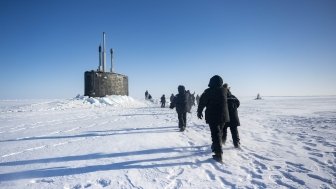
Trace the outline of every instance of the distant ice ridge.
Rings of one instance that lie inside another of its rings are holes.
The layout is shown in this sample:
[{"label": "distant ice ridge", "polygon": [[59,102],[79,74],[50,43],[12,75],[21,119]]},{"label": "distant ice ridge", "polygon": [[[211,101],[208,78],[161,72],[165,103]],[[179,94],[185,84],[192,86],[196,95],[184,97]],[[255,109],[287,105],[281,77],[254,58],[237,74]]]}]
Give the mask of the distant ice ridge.
[{"label": "distant ice ridge", "polygon": [[138,100],[128,96],[123,96],[115,95],[103,97],[94,97],[96,98],[81,95],[77,95],[77,96],[71,99],[60,99],[40,100],[42,101],[34,100],[18,100],[14,102],[0,101],[0,112],[37,112],[53,110],[58,111],[75,108],[81,108],[83,109],[95,107],[99,108],[100,107],[126,108],[149,107],[158,106],[158,103],[153,103],[149,101],[143,100]]},{"label": "distant ice ridge", "polygon": [[144,107],[153,106],[154,104],[148,101],[137,100],[129,96],[114,95],[103,97],[91,97],[79,95],[78,95],[73,99],[83,101],[84,104],[92,104],[98,106],[103,106],[107,105],[117,107],[125,107],[123,108],[132,107]]}]

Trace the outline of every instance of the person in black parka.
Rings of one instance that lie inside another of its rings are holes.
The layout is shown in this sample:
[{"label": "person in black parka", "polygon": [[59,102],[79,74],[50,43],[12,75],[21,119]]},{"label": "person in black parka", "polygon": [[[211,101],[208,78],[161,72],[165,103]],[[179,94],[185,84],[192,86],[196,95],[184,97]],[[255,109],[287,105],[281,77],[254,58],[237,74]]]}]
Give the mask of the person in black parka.
[{"label": "person in black parka", "polygon": [[191,113],[191,109],[192,105],[191,100],[191,94],[189,90],[186,91],[187,103],[187,112],[190,113]]},{"label": "person in black parka", "polygon": [[165,95],[162,95],[161,99],[160,103],[161,101],[161,108],[164,108],[165,106],[166,100]]},{"label": "person in black parka", "polygon": [[203,116],[202,111],[206,107],[205,113],[205,117],[206,123],[208,123],[210,128],[212,141],[212,149],[215,154],[213,157],[216,160],[222,162],[222,135],[223,127],[229,120],[228,110],[227,103],[227,90],[223,86],[223,81],[221,77],[215,74],[210,80],[209,84],[209,88],[204,91],[200,98],[197,113],[198,118],[202,119]]},{"label": "person in black parka", "polygon": [[151,94],[148,94],[148,99],[150,102],[154,102],[152,98]]},{"label": "person in black parka", "polygon": [[170,103],[172,103],[175,96],[173,95],[175,94],[171,94],[170,99]]},{"label": "person in black parka", "polygon": [[148,97],[149,94],[147,89],[145,92],[145,98],[147,101]]},{"label": "person in black parka", "polygon": [[180,131],[184,131],[186,127],[186,123],[187,103],[187,97],[186,93],[185,88],[183,85],[179,85],[178,88],[178,93],[174,98],[171,104],[170,103],[170,107],[172,110],[175,106],[176,107],[176,111],[178,115],[179,125]]},{"label": "person in black parka", "polygon": [[197,105],[195,103],[195,91],[192,95],[191,93],[191,102],[192,106],[193,106]]},{"label": "person in black parka", "polygon": [[[238,126],[240,126],[240,122],[239,120],[238,113],[237,109],[238,109],[240,105],[240,101],[233,95],[232,94],[228,88],[227,91],[227,98],[229,114],[230,118],[230,122],[226,124],[225,125],[223,128],[223,134],[222,139],[223,145],[226,141],[227,137],[227,128],[230,127],[230,129],[234,146],[236,148],[240,148],[240,140],[238,130]],[[223,87],[226,88],[227,88],[227,84],[224,84]]]}]

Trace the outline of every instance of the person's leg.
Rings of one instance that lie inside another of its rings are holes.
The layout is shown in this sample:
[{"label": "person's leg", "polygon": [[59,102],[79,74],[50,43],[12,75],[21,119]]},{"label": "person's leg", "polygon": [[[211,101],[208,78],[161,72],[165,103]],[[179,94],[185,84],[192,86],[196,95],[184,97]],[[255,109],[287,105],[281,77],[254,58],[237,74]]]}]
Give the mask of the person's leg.
[{"label": "person's leg", "polygon": [[186,120],[187,113],[186,112],[184,113],[183,114],[184,126],[184,130],[186,128],[187,118]]},{"label": "person's leg", "polygon": [[227,135],[227,127],[229,126],[225,125],[224,124],[222,131],[222,144],[225,144],[226,143]]},{"label": "person's leg", "polygon": [[186,113],[178,113],[179,127],[181,132],[182,131],[183,131],[185,126],[185,122],[184,115]]},{"label": "person's leg", "polygon": [[180,129],[183,127],[183,120],[182,113],[178,113],[178,118],[179,124],[178,125]]},{"label": "person's leg", "polygon": [[233,141],[234,146],[237,148],[241,147],[240,146],[240,140],[238,131],[238,127],[236,126],[231,126],[230,129]]},{"label": "person's leg", "polygon": [[211,133],[212,143],[213,153],[214,151],[216,155],[220,154],[221,156],[222,152],[222,148],[221,144],[222,136],[221,126],[218,124],[209,124],[210,129]]}]

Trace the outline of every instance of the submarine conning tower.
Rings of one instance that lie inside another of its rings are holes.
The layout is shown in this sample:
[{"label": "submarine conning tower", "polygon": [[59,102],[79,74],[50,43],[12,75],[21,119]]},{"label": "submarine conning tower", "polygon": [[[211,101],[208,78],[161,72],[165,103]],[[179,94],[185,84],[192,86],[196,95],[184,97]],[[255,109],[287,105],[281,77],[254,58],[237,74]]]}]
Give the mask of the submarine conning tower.
[{"label": "submarine conning tower", "polygon": [[91,70],[93,71],[86,71],[84,74],[84,95],[91,97],[103,97],[107,95],[129,95],[128,84],[128,76],[114,72],[113,55],[113,48],[110,49],[111,61],[111,66],[110,71],[107,71],[106,63],[105,32],[103,32],[103,46],[99,45],[98,51],[99,53],[99,65],[97,71]]}]

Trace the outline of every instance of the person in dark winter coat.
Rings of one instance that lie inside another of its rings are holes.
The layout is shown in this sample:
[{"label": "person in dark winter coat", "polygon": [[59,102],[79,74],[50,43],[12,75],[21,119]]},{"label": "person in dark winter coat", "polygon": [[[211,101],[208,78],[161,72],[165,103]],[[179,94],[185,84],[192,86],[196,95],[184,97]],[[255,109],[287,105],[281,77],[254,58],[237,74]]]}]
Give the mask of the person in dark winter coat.
[{"label": "person in dark winter coat", "polygon": [[160,103],[161,101],[161,108],[164,108],[165,106],[166,100],[165,95],[162,95],[161,99]]},{"label": "person in dark winter coat", "polygon": [[196,100],[198,106],[200,98],[198,94],[196,96]]},{"label": "person in dark winter coat", "polygon": [[223,82],[221,77],[215,74],[210,80],[209,84],[209,88],[204,91],[200,98],[197,113],[198,118],[202,120],[203,114],[203,110],[206,106],[205,115],[205,119],[207,124],[208,123],[210,128],[212,141],[212,149],[215,154],[213,157],[216,160],[222,162],[222,135],[223,127],[229,120],[228,110],[227,103],[227,89],[222,88]]},{"label": "person in dark winter coat", "polygon": [[147,101],[148,98],[148,94],[149,96],[148,90],[146,90],[145,94],[145,98]]},{"label": "person in dark winter coat", "polygon": [[193,106],[197,105],[195,103],[195,91],[192,95],[191,93],[191,102],[192,106]]},{"label": "person in dark winter coat", "polygon": [[[240,126],[240,122],[239,120],[238,113],[237,109],[238,109],[240,105],[240,101],[233,95],[231,93],[229,89],[228,88],[227,96],[228,108],[229,112],[230,122],[224,125],[223,130],[223,134],[222,139],[223,145],[226,141],[227,137],[227,128],[230,127],[230,129],[234,146],[236,148],[240,148],[240,140],[238,130],[238,126]],[[223,87],[226,88],[227,88],[227,84],[224,84]]]},{"label": "person in dark winter coat", "polygon": [[179,127],[180,131],[184,131],[186,127],[186,123],[187,103],[187,97],[186,93],[185,88],[183,85],[179,85],[181,86],[178,86],[178,93],[174,98],[171,104],[170,103],[170,108],[172,109],[176,107],[176,111],[178,115],[179,125]]},{"label": "person in dark winter coat", "polygon": [[191,94],[189,90],[186,91],[187,103],[187,112],[190,113],[191,113],[192,102],[191,101]]},{"label": "person in dark winter coat", "polygon": [[172,103],[175,96],[173,95],[175,94],[171,94],[170,99],[170,103]]},{"label": "person in dark winter coat", "polygon": [[154,102],[151,95],[149,93],[148,95],[148,100],[152,102]]}]

